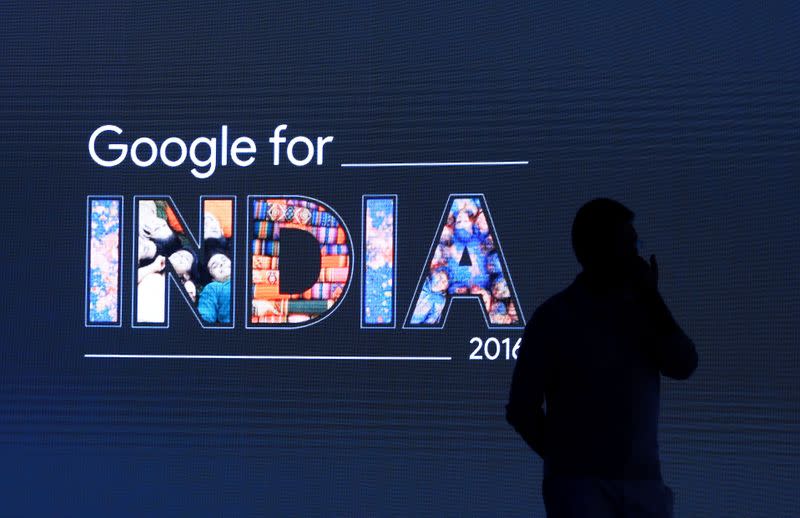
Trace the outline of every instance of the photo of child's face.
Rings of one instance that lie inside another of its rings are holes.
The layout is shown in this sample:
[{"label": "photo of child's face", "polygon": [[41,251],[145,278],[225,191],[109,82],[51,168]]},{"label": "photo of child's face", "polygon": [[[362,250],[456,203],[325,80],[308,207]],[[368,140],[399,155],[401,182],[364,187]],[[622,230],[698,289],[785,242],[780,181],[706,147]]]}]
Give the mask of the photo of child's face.
[{"label": "photo of child's face", "polygon": [[446,246],[452,244],[453,240],[453,230],[451,226],[445,226],[442,231],[442,234],[440,239],[440,243],[446,245]]},{"label": "photo of child's face", "polygon": [[230,278],[231,268],[231,262],[229,258],[223,254],[215,254],[208,260],[208,269],[209,273],[214,280],[218,282],[222,282],[226,281]]},{"label": "photo of child's face", "polygon": [[491,235],[487,235],[484,240],[481,244],[481,248],[487,253],[489,253],[495,249],[493,241],[494,241],[492,236]]},{"label": "photo of child's face", "polygon": [[190,272],[194,261],[192,254],[186,250],[180,250],[169,256],[170,262],[176,274],[180,275],[184,275]]},{"label": "photo of child's face", "polygon": [[212,214],[207,212],[204,216],[203,229],[204,239],[218,239],[222,238],[223,234],[222,228],[219,222],[216,217]]},{"label": "photo of child's face", "polygon": [[143,222],[157,217],[157,210],[155,202],[152,200],[139,200],[139,212],[140,224]]},{"label": "photo of child's face", "polygon": [[435,292],[442,292],[446,291],[449,285],[449,281],[448,277],[446,273],[442,271],[437,271],[432,275],[431,289]]},{"label": "photo of child's face", "polygon": [[468,231],[471,235],[473,228],[473,224],[470,215],[467,211],[463,210],[458,212],[456,219],[455,226],[456,230]]},{"label": "photo of child's face", "polygon": [[482,211],[475,220],[475,228],[479,234],[487,234],[489,230],[489,226],[484,213]]},{"label": "photo of child's face", "polygon": [[162,240],[168,239],[173,233],[165,220],[161,218],[155,217],[144,221],[141,226],[141,231],[147,238]]},{"label": "photo of child's face", "polygon": [[492,288],[492,294],[495,298],[500,299],[504,299],[510,297],[510,292],[507,283],[504,279],[498,279],[494,284]]},{"label": "photo of child's face", "polygon": [[156,256],[157,250],[155,243],[148,239],[144,238],[139,238],[138,243],[138,260],[141,261],[146,259],[150,259]]}]

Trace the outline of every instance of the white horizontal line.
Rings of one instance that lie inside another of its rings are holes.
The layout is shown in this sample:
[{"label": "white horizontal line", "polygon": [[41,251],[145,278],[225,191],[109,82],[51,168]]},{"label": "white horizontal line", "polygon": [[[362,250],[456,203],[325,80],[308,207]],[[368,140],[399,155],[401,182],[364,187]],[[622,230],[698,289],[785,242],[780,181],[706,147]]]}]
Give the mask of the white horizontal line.
[{"label": "white horizontal line", "polygon": [[498,166],[521,165],[528,165],[529,161],[480,161],[476,162],[415,162],[393,163],[344,163],[340,166],[353,168],[362,167],[437,167],[460,166]]},{"label": "white horizontal line", "polygon": [[410,361],[434,361],[451,360],[453,357],[437,356],[314,356],[292,355],[196,355],[164,354],[84,354],[84,358],[104,358],[127,359],[218,359],[241,360],[347,360],[378,361],[395,361],[399,360]]}]

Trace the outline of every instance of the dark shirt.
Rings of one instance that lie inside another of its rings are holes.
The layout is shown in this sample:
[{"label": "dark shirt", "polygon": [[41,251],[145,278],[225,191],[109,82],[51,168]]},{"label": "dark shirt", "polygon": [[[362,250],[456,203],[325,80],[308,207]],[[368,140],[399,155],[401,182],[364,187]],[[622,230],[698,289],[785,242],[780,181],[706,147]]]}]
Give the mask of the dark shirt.
[{"label": "dark shirt", "polygon": [[587,476],[614,479],[661,479],[657,437],[661,374],[676,379],[687,379],[696,368],[697,356],[694,345],[676,323],[657,291],[626,295],[622,291],[599,287],[582,271],[569,287],[546,300],[534,313],[524,331],[513,376],[506,417],[531,448],[543,458],[545,475]]}]

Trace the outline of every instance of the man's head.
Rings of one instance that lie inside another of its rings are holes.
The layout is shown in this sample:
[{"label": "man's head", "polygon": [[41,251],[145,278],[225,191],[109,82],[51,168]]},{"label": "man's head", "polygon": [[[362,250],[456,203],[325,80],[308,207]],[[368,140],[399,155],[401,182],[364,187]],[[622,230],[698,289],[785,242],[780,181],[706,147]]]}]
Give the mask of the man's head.
[{"label": "man's head", "polygon": [[635,214],[621,203],[608,198],[597,198],[586,203],[578,211],[572,225],[572,244],[576,257],[586,272],[612,276],[624,272],[638,255],[637,244],[638,236],[632,224]]}]

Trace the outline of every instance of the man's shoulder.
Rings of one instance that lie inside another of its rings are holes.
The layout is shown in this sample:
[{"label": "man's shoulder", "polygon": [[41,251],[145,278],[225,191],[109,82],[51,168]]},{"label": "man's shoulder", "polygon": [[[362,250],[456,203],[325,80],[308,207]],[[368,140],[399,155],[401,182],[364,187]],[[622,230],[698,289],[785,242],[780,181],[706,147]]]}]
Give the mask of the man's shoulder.
[{"label": "man's shoulder", "polygon": [[550,321],[565,314],[570,302],[569,302],[571,291],[570,292],[571,286],[569,286],[550,296],[538,306],[533,315],[533,319],[541,318]]}]

